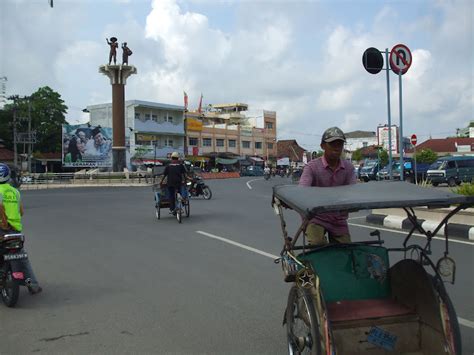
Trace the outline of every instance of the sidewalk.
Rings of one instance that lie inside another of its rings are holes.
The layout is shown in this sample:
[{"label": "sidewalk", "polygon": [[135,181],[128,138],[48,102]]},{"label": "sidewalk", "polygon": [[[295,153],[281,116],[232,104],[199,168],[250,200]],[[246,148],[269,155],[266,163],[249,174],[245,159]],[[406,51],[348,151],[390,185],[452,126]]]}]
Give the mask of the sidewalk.
[{"label": "sidewalk", "polygon": [[[413,225],[407,217],[406,212],[402,209],[378,209],[371,212],[374,212],[366,217],[366,222],[371,224],[380,225],[390,228],[407,230],[411,229]],[[451,217],[447,225],[448,236],[453,237],[470,240],[474,241],[474,209],[470,208],[459,212],[455,216]],[[451,209],[447,208],[437,209],[428,209],[424,207],[413,208],[420,223],[423,229],[430,231],[434,230]],[[443,227],[438,232],[437,236],[444,236],[445,228]]]}]

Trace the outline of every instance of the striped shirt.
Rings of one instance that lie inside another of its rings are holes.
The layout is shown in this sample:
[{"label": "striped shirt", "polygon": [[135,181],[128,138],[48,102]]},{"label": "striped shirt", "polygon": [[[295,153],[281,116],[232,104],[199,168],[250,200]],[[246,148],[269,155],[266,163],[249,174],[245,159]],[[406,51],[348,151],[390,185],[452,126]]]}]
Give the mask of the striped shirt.
[{"label": "striped shirt", "polygon": [[[305,166],[299,182],[299,186],[308,186],[329,187],[353,184],[357,183],[353,165],[347,160],[340,160],[340,163],[334,171],[330,168],[324,156],[313,160],[312,160]],[[313,218],[310,222],[322,226],[332,234],[336,235],[349,234],[347,220],[348,216],[348,212],[331,212],[319,214]]]}]

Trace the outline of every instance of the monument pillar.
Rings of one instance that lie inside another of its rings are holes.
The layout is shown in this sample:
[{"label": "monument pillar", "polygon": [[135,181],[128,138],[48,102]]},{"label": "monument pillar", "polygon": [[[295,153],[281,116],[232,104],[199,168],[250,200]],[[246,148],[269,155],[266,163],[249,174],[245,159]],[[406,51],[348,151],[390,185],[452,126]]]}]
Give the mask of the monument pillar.
[{"label": "monument pillar", "polygon": [[109,77],[112,88],[112,120],[113,142],[112,152],[113,162],[113,172],[122,172],[126,166],[125,124],[125,90],[126,80],[130,75],[138,73],[136,67],[127,65],[101,65],[99,68],[99,72]]}]

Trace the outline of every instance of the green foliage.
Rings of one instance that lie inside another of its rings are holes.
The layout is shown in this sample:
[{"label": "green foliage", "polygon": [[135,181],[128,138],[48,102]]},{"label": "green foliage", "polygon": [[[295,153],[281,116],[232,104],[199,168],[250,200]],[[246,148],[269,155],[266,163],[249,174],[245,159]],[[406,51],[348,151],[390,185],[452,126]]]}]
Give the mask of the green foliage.
[{"label": "green foliage", "polygon": [[313,151],[311,157],[311,159],[315,159],[319,157],[323,156],[324,152],[321,150],[317,150],[319,151]]},{"label": "green foliage", "polygon": [[454,192],[458,194],[470,196],[474,196],[474,183],[472,182],[470,183],[463,183],[459,186],[453,189]]},{"label": "green foliage", "polygon": [[61,152],[62,129],[61,128],[62,124],[66,123],[65,116],[67,108],[59,93],[46,86],[39,89],[31,95],[29,99],[24,97],[17,98],[14,103],[7,104],[0,112],[0,137],[5,140],[6,147],[13,150],[13,112],[16,111],[17,123],[17,132],[28,132],[28,118],[31,114],[31,129],[36,132],[37,143],[34,144],[33,149],[42,153],[51,152]]},{"label": "green foliage", "polygon": [[437,154],[432,150],[430,149],[422,149],[422,150],[416,153],[414,157],[416,158],[417,163],[424,163],[431,164],[437,160],[438,158]]},{"label": "green foliage", "polygon": [[382,149],[379,154],[380,164],[383,167],[387,165],[389,160],[388,150]]},{"label": "green foliage", "polygon": [[352,154],[352,161],[359,161],[363,160],[362,149],[360,148],[358,149],[356,149]]}]

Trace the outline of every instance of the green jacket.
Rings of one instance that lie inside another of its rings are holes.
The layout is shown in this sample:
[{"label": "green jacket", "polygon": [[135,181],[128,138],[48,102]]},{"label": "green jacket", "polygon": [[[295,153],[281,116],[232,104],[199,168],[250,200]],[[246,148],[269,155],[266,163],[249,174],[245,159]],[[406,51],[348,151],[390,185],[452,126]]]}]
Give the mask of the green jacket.
[{"label": "green jacket", "polygon": [[12,227],[17,231],[22,231],[21,214],[20,209],[21,203],[21,199],[20,194],[18,190],[7,183],[2,183],[4,184],[0,184],[0,205],[2,205],[6,214],[8,223]]}]

